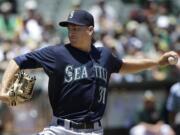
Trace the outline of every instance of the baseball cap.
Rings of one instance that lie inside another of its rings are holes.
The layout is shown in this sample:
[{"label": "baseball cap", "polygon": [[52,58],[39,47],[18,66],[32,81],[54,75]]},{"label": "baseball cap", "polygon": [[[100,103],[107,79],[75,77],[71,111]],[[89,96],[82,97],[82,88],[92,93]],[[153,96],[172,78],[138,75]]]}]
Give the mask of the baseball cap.
[{"label": "baseball cap", "polygon": [[27,2],[26,0],[24,7],[25,5],[25,8],[29,10],[33,10],[37,9],[37,5],[38,6],[36,1],[34,0],[28,0]]},{"label": "baseball cap", "polygon": [[84,10],[73,10],[75,11],[71,11],[68,17],[67,21],[65,21],[59,22],[59,25],[63,27],[67,27],[69,23],[70,24],[73,24],[83,26],[94,26],[94,19],[92,15],[88,12]]},{"label": "baseball cap", "polygon": [[144,100],[147,101],[154,101],[155,100],[155,96],[151,90],[146,90],[144,94]]}]

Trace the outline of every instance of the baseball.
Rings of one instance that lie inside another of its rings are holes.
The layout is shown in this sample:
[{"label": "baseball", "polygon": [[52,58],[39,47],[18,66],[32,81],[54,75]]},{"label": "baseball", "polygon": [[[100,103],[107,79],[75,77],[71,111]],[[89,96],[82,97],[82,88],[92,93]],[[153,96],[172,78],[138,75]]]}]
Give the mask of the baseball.
[{"label": "baseball", "polygon": [[176,65],[178,61],[178,58],[177,58],[170,56],[168,59],[169,64],[172,65]]}]

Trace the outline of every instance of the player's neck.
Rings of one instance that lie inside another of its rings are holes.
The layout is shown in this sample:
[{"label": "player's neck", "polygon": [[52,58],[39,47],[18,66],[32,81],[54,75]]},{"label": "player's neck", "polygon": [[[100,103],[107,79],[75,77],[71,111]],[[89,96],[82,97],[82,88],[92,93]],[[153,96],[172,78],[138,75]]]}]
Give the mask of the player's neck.
[{"label": "player's neck", "polygon": [[86,52],[90,52],[91,50],[91,42],[84,42],[86,43],[73,44],[71,44],[72,46],[82,51]]}]

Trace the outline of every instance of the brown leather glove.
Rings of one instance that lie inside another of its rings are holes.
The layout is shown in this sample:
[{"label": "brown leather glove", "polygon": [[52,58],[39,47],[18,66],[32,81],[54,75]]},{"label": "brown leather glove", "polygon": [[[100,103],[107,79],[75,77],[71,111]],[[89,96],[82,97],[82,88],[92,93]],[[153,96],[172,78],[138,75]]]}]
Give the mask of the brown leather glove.
[{"label": "brown leather glove", "polygon": [[9,87],[8,90],[8,94],[10,98],[9,97],[10,101],[10,103],[9,101],[10,106],[15,106],[21,103],[23,103],[31,99],[33,94],[33,89],[36,79],[34,75],[34,77],[30,77],[28,74],[23,71],[21,71],[19,72],[15,75],[15,78],[13,82]]}]

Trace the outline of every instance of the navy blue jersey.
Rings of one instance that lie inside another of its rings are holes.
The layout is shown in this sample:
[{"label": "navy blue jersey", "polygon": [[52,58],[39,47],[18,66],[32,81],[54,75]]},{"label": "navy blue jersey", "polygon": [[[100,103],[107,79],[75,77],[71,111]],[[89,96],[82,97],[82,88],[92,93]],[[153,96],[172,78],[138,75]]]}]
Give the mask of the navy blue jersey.
[{"label": "navy blue jersey", "polygon": [[48,94],[49,92],[50,103],[52,107],[53,113],[56,117],[64,118],[78,122],[94,122],[101,119],[105,109],[107,96],[107,89],[109,80],[111,73],[115,72],[119,72],[120,68],[122,64],[122,60],[119,59],[112,55],[110,50],[104,47],[98,48],[92,47],[91,51],[87,53],[76,48],[71,46],[70,43],[66,45],[60,45],[52,46],[37,50],[15,58],[14,59],[21,69],[27,69],[38,68],[42,67],[49,77]]}]

